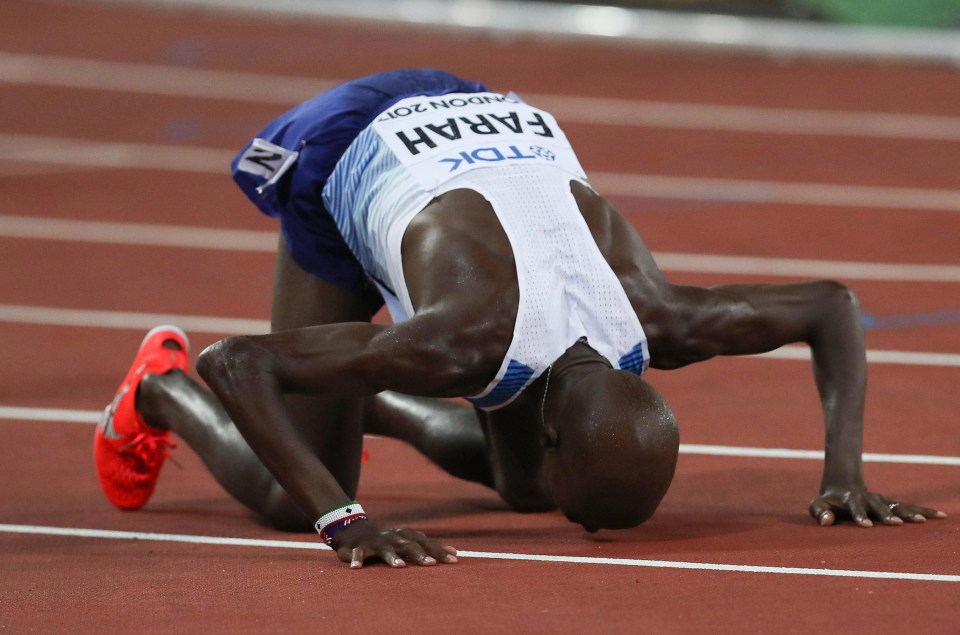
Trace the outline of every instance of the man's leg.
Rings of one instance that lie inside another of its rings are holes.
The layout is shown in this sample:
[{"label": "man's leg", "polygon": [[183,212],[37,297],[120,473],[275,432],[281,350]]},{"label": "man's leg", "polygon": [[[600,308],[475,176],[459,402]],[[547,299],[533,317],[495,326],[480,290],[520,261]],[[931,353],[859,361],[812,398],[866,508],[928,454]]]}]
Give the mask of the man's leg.
[{"label": "man's leg", "polygon": [[364,432],[397,439],[408,443],[445,471],[455,477],[493,487],[494,482],[483,430],[477,412],[472,406],[454,401],[410,396],[386,391],[367,400],[364,412]]},{"label": "man's leg", "polygon": [[150,425],[157,428],[173,430],[197,453],[212,475],[228,493],[277,528],[293,531],[309,529],[309,522],[299,511],[248,445],[212,393],[204,388],[184,373],[176,370],[160,375],[148,375],[141,381],[136,408]]},{"label": "man's leg", "polygon": [[[234,497],[276,527],[289,530],[309,529],[313,520],[305,517],[251,449],[213,394],[182,372],[176,370],[160,375],[145,375],[137,391],[136,408],[150,425],[156,428],[173,430],[195,450],[217,481]],[[281,237],[277,257],[272,314],[272,330],[277,331],[313,325],[355,321],[369,321],[371,313],[360,297],[309,274],[293,262]],[[292,394],[288,397],[291,413],[298,425],[298,431],[316,451],[319,457],[349,495],[355,495],[358,480],[362,442],[362,400],[342,401],[320,400]]]},{"label": "man's leg", "polygon": [[[303,515],[250,448],[219,403],[211,393],[179,370],[160,375],[147,375],[140,385],[137,408],[151,426],[163,429],[172,429],[198,454],[214,477],[229,494],[278,528],[293,531],[309,529],[311,520]],[[482,430],[475,412],[471,407],[449,401],[412,397],[387,392],[368,399],[363,412],[366,432],[406,441],[452,476],[494,487]]]}]

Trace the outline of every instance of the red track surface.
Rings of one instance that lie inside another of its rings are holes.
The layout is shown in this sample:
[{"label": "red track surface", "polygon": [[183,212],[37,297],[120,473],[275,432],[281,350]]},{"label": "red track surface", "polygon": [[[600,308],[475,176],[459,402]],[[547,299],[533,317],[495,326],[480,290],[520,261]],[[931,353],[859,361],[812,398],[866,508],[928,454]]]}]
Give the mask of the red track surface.
[{"label": "red track surface", "polygon": [[[456,566],[396,571],[380,566],[350,572],[328,552],[0,533],[0,630],[6,632],[203,631],[321,632],[804,632],[821,630],[955,632],[960,626],[959,583],[541,562],[466,557]],[[810,109],[960,115],[960,76],[943,69],[678,54],[596,44],[485,37],[375,25],[275,21],[225,14],[97,7],[25,0],[0,4],[0,52],[59,55],[90,59],[342,79],[396,66],[440,66],[498,88],[541,93]],[[384,522],[414,526],[467,551],[960,575],[960,491],[957,466],[867,464],[871,487],[951,512],[947,520],[897,528],[816,527],[804,510],[819,485],[818,461],[682,456],[675,483],[654,520],[635,530],[587,535],[557,514],[513,515],[488,490],[453,480],[398,443],[373,438],[360,492],[366,508]],[[272,255],[0,237],[2,304],[266,319]],[[960,142],[610,127],[566,125],[588,171],[956,189]],[[139,513],[118,513],[101,496],[92,467],[90,424],[0,420],[0,523],[279,540],[316,541],[266,530],[218,488],[187,447],[175,452],[184,469],[167,467],[153,501]],[[960,264],[960,216],[946,212],[623,199],[617,201],[654,250],[899,263]],[[0,215],[26,216],[273,230],[223,175],[100,169],[19,163],[9,155],[0,164]],[[284,105],[0,83],[0,133],[237,149]],[[820,448],[823,430],[808,363],[744,358],[649,376],[675,406],[685,443],[798,448]],[[0,406],[94,410],[106,404],[143,334],[137,330],[0,323],[0,347],[7,352],[0,376]],[[871,369],[866,447],[867,451],[960,457],[958,368],[875,364]],[[960,309],[959,284],[850,281],[868,312],[879,315]],[[869,332],[869,348],[960,353],[960,328],[955,324]],[[744,276],[686,273],[671,278],[697,284],[729,282]],[[192,334],[196,351],[219,337],[215,333]]]}]

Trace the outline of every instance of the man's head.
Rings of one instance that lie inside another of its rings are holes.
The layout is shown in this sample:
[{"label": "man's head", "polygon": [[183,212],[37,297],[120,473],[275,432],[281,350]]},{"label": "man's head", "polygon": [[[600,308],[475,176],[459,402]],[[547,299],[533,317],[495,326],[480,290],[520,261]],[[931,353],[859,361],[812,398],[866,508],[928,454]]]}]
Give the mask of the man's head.
[{"label": "man's head", "polygon": [[569,519],[592,531],[603,528],[618,529],[639,525],[651,517],[665,494],[673,478],[679,447],[679,436],[676,421],[670,408],[657,391],[635,374],[612,369],[600,355],[579,343],[555,363],[544,405],[544,424],[548,447],[544,463],[544,473],[553,499]]}]

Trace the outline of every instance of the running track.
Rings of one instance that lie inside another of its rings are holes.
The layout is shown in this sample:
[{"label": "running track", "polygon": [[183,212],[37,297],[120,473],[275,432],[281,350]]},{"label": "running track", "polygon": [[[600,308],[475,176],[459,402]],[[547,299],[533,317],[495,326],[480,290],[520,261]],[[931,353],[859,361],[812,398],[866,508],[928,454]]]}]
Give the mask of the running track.
[{"label": "running track", "polygon": [[[250,16],[23,0],[0,4],[0,317],[0,345],[6,353],[0,383],[0,628],[5,632],[204,631],[215,632],[803,632],[821,630],[955,632],[960,621],[958,380],[960,376],[960,78],[950,69],[678,53],[591,43],[489,36],[350,23],[262,20]],[[818,403],[803,353],[786,349],[769,358],[723,360],[672,373],[650,373],[677,411],[685,446],[674,485],[653,522],[634,530],[586,535],[556,514],[514,515],[485,489],[451,480],[400,444],[373,438],[361,493],[365,506],[384,522],[415,526],[465,552],[460,565],[397,571],[378,566],[350,572],[308,537],[263,528],[217,487],[188,448],[179,448],[148,508],[128,515],[112,509],[99,492],[91,461],[92,420],[110,397],[146,327],[171,315],[190,330],[195,351],[228,333],[261,330],[268,315],[274,227],[232,187],[225,162],[264,122],[332,82],[392,67],[439,65],[502,90],[513,89],[558,114],[595,184],[635,223],[674,281],[697,284],[838,277],[853,286],[877,327],[870,330],[871,373],[866,440],[868,481],[878,490],[946,510],[949,519],[899,528],[816,527],[804,509],[818,487],[820,463],[803,452],[752,452],[749,448],[812,450],[822,447]]]}]

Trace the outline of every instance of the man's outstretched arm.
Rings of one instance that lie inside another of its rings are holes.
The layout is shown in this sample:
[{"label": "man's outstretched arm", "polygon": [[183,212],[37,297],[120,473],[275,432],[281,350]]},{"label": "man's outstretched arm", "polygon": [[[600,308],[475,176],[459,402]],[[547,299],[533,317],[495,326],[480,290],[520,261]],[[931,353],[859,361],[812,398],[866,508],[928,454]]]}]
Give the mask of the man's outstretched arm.
[{"label": "man's outstretched arm", "polygon": [[814,376],[821,402],[825,424],[825,460],[820,495],[811,502],[809,510],[822,526],[834,524],[837,513],[850,516],[860,526],[872,526],[872,518],[887,524],[900,524],[904,521],[918,522],[945,515],[938,511],[899,502],[869,491],[864,481],[862,465],[862,441],[867,372],[862,315],[856,298],[848,288],[838,283],[825,282],[785,285],[727,285],[707,290],[689,287],[673,287],[667,306],[676,326],[664,329],[666,336],[651,342],[651,358],[656,367],[673,368],[719,355],[741,355],[764,353],[794,342],[806,342],[812,350]]},{"label": "man's outstretched arm", "polygon": [[[196,366],[256,454],[304,512],[315,519],[351,500],[302,437],[287,413],[284,393],[307,393],[333,399],[358,398],[389,389],[426,396],[448,396],[477,388],[470,383],[473,373],[466,373],[458,360],[477,362],[466,344],[443,336],[444,330],[428,318],[415,318],[399,325],[381,326],[365,323],[345,323],[304,328],[267,335],[229,338],[215,344],[202,353]],[[406,561],[428,564],[456,561],[451,549],[408,529],[381,529],[372,522],[353,523],[338,533],[332,544],[340,559],[357,567],[368,557],[379,557],[392,566],[403,566]],[[479,363],[480,372],[488,371]]]}]

